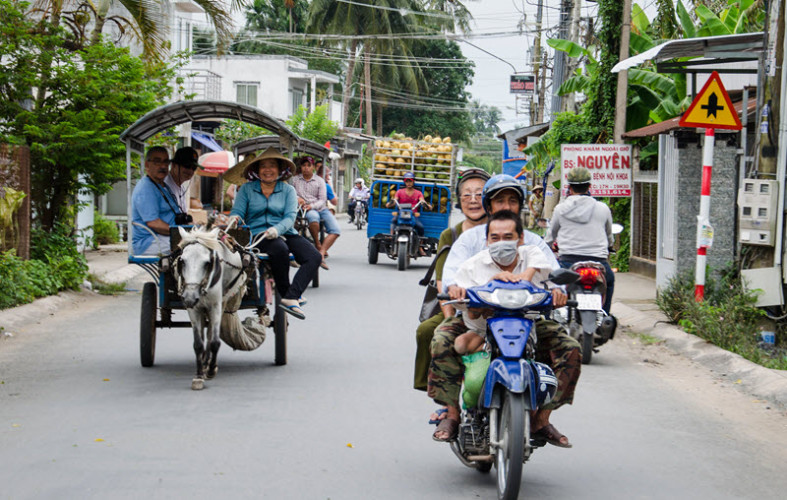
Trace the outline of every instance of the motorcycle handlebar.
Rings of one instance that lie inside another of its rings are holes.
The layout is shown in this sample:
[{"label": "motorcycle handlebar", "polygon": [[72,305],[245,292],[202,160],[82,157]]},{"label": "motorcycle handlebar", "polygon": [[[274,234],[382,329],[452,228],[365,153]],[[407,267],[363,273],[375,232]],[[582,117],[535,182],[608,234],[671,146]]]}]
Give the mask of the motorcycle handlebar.
[{"label": "motorcycle handlebar", "polygon": [[435,297],[439,300],[450,300],[450,295],[446,293],[440,293]]},{"label": "motorcycle handlebar", "polygon": [[576,307],[578,306],[578,302],[574,300],[567,300],[566,305],[568,307]]}]

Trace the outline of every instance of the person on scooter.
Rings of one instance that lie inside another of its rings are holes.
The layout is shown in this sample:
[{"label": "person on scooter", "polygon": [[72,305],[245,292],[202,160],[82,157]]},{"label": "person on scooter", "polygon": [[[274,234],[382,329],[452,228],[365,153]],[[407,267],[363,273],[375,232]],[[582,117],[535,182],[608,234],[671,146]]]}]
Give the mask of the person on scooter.
[{"label": "person on scooter", "polygon": [[592,198],[589,192],[591,185],[591,175],[587,168],[575,166],[568,174],[568,184],[569,196],[558,204],[554,210],[545,240],[554,250],[559,251],[559,262],[562,268],[570,268],[574,263],[584,261],[593,261],[601,263],[605,269],[607,289],[603,306],[604,311],[609,315],[614,287],[614,274],[608,260],[609,250],[615,242],[612,230],[612,216],[609,207],[605,204]]},{"label": "person on scooter", "polygon": [[356,197],[361,196],[361,202],[364,208],[364,212],[368,212],[368,201],[370,197],[370,193],[369,189],[365,187],[363,179],[359,177],[355,181],[354,186],[348,194],[349,202],[348,207],[349,223],[354,223],[356,203]]},{"label": "person on scooter", "polygon": [[[411,204],[414,217],[414,221],[416,233],[420,236],[424,236],[424,228],[423,224],[419,219],[419,207],[416,206],[421,200],[423,205],[430,209],[433,207],[425,201],[423,193],[414,187],[414,174],[411,172],[406,172],[403,178],[404,188],[397,190],[393,200],[388,203],[386,207],[391,208],[395,206],[394,200],[400,204]],[[392,220],[392,234],[396,219],[395,215]]]},{"label": "person on scooter", "polygon": [[[563,405],[572,403],[574,391],[581,370],[581,353],[579,343],[565,333],[556,322],[541,322],[538,338],[542,358],[537,360],[550,364],[558,379],[558,389],[552,401],[533,416],[532,425],[534,436],[542,436],[551,444],[562,447],[571,447],[569,440],[549,423],[551,411]],[[432,438],[438,441],[450,441],[457,435],[459,413],[459,398],[464,367],[460,356],[453,347],[456,337],[466,331],[462,318],[448,318],[436,329],[431,345],[432,359],[429,372],[427,393],[436,403],[446,406],[446,417],[440,423]],[[464,290],[456,286],[456,273],[460,264],[486,248],[486,224],[464,232],[452,246],[443,269],[443,286],[453,300],[464,298]],[[493,214],[505,209],[520,214],[525,200],[524,187],[512,176],[501,174],[492,177],[485,185],[482,202],[488,214]],[[528,231],[523,231],[523,244],[538,246],[553,270],[559,266],[552,252],[540,237]],[[556,307],[565,305],[567,298],[560,289],[552,289],[553,302]]]},{"label": "person on scooter", "polygon": [[[505,210],[491,215],[487,224],[487,248],[464,262],[460,267],[456,276],[457,287],[465,290],[471,287],[483,285],[493,280],[509,282],[529,281],[538,284],[548,280],[549,273],[552,269],[544,255],[537,247],[530,245],[523,245],[524,237],[521,218],[513,212]],[[476,352],[482,347],[486,336],[486,319],[482,311],[463,309],[462,317],[468,331],[455,339],[455,349],[458,354],[466,354]]]},{"label": "person on scooter", "polygon": [[[463,232],[486,222],[487,216],[482,204],[483,188],[490,175],[482,169],[472,168],[460,172],[455,191],[457,195],[457,206],[466,218],[454,226],[443,231],[440,236],[438,243],[434,274],[436,285],[438,292],[442,292],[442,276],[443,268],[448,252],[441,250],[446,247],[450,247]],[[432,357],[430,350],[430,346],[436,327],[447,317],[454,316],[454,308],[450,305],[443,305],[440,312],[419,324],[416,334],[417,347],[415,360],[414,381],[414,389],[423,391],[427,391],[427,376]],[[430,422],[439,420],[444,411],[432,415]]]}]

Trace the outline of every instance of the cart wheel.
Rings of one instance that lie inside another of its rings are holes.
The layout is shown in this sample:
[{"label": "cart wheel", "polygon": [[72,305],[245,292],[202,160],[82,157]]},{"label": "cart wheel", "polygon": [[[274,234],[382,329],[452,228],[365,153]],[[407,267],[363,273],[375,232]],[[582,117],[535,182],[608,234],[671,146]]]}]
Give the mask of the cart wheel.
[{"label": "cart wheel", "polygon": [[287,313],[278,307],[281,299],[280,295],[276,291],[275,302],[274,331],[275,341],[275,365],[280,366],[287,364],[287,338],[288,322]]},{"label": "cart wheel", "polygon": [[376,264],[378,261],[379,250],[379,246],[378,241],[374,239],[370,239],[368,247],[368,260],[369,264]]},{"label": "cart wheel", "polygon": [[144,367],[152,367],[154,363],[156,338],[157,287],[154,283],[148,282],[143,285],[141,308],[140,337],[140,353],[141,365]]}]

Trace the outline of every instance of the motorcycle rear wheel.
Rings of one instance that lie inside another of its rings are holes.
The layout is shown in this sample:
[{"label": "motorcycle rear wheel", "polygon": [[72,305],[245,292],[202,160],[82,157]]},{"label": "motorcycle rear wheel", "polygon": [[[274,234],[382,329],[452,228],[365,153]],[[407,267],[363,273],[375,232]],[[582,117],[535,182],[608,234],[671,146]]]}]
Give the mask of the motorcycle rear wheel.
[{"label": "motorcycle rear wheel", "polygon": [[594,343],[594,335],[589,335],[583,332],[581,340],[582,358],[582,364],[590,364],[592,358]]},{"label": "motorcycle rear wheel", "polygon": [[499,500],[515,500],[519,495],[523,464],[525,456],[525,436],[529,437],[529,414],[525,409],[524,398],[523,394],[516,394],[505,391],[503,405],[500,412],[498,430],[500,444],[496,451],[497,487]]}]

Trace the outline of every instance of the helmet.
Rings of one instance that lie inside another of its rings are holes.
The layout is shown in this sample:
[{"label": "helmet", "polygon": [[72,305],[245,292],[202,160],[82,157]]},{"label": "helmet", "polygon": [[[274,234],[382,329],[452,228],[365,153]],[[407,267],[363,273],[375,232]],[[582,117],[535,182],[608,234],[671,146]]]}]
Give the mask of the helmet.
[{"label": "helmet", "polygon": [[491,176],[484,170],[476,168],[469,168],[459,172],[455,191],[457,202],[456,207],[461,209],[461,203],[460,190],[461,186],[466,180],[473,179],[480,179],[486,182]]},{"label": "helmet", "polygon": [[588,169],[584,167],[575,167],[570,170],[567,177],[568,184],[585,184],[591,182],[591,175]]},{"label": "helmet", "polygon": [[414,176],[413,172],[406,172],[403,177],[404,180],[410,179],[414,180],[415,177]]},{"label": "helmet", "polygon": [[490,212],[490,200],[499,192],[506,189],[511,189],[516,191],[519,197],[520,205],[524,202],[525,196],[525,188],[513,177],[506,174],[499,174],[490,178],[486,183],[483,190],[483,197],[482,202],[484,209],[488,212]]},{"label": "helmet", "polygon": [[548,365],[538,362],[532,361],[531,368],[533,374],[536,382],[536,397],[539,408],[551,401],[557,390],[557,379],[553,371]]},{"label": "helmet", "polygon": [[359,183],[364,184],[364,180],[363,179],[359,177],[360,178],[356,178],[354,182],[355,184]]}]

